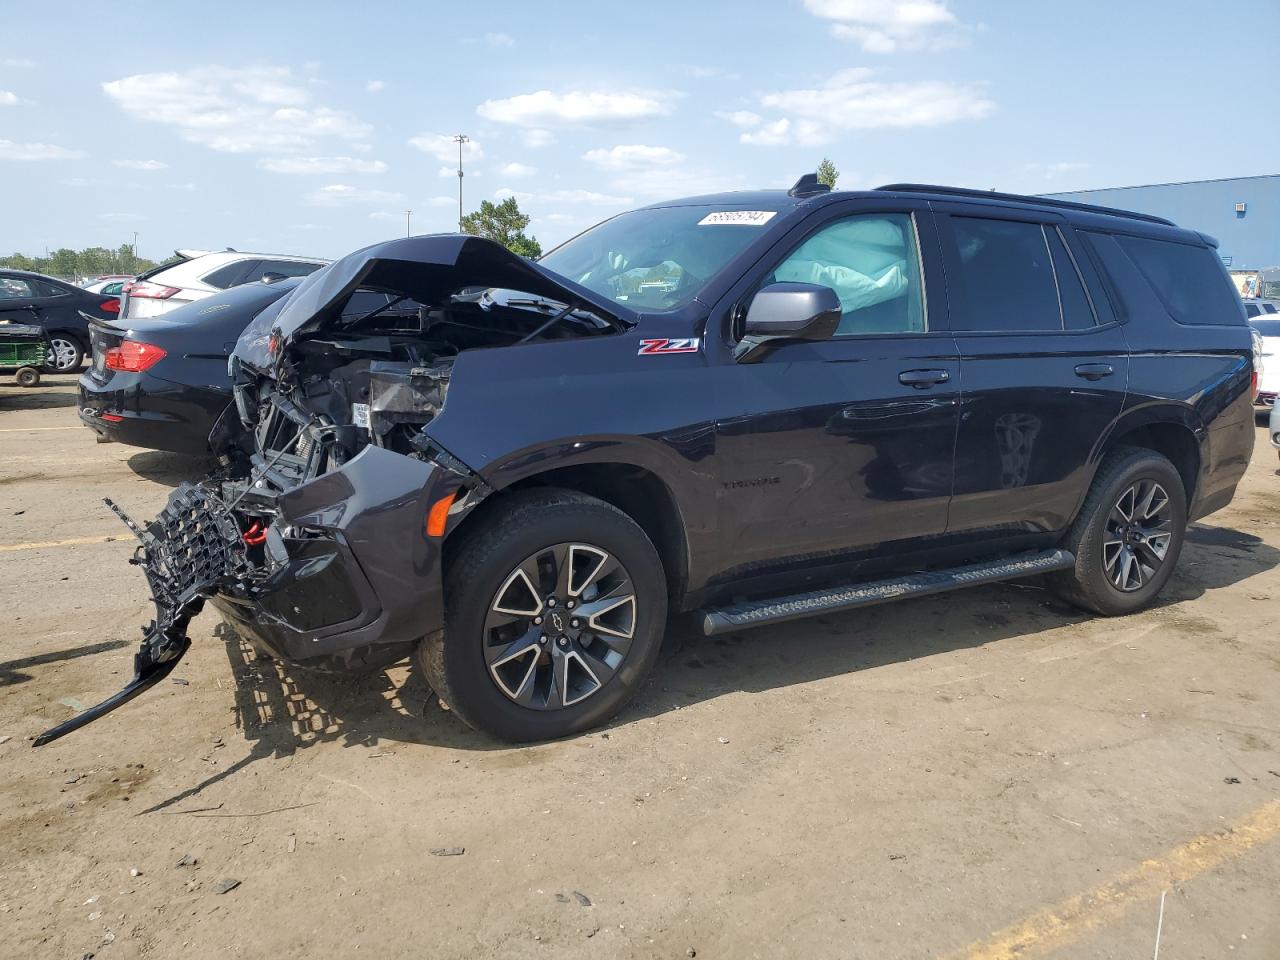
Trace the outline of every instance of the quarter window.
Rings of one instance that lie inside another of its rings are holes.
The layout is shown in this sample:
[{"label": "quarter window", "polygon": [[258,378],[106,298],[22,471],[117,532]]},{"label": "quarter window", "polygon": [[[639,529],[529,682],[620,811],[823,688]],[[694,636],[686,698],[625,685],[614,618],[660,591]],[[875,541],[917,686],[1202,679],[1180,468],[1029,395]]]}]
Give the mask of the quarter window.
[{"label": "quarter window", "polygon": [[306,276],[318,269],[322,265],[314,263],[298,261],[269,260],[263,262],[260,274],[250,279],[259,279],[261,275],[269,272],[280,274],[286,277],[299,277]]},{"label": "quarter window", "polygon": [[1174,319],[1182,324],[1237,324],[1240,316],[1232,301],[1237,299],[1220,260],[1210,248],[1181,243],[1140,237],[1120,235],[1115,240],[1133,262]]},{"label": "quarter window", "polygon": [[1064,327],[1068,329],[1085,329],[1095,325],[1095,319],[1089,300],[1073,259],[1069,253],[1057,228],[1045,226],[1044,230],[1050,249],[1059,295]]},{"label": "quarter window", "polygon": [[960,331],[995,331],[1020,332],[1064,330],[1063,313],[1056,284],[1053,260],[1045,228],[1036,223],[952,216],[950,220],[958,259],[954,280],[949,276],[953,313],[953,329]]},{"label": "quarter window", "polygon": [[842,317],[835,336],[921,332],[925,330],[925,312],[918,247],[913,220],[909,214],[862,214],[832,222],[801,243],[773,272],[768,282],[806,282],[828,287],[835,291],[842,306]]}]

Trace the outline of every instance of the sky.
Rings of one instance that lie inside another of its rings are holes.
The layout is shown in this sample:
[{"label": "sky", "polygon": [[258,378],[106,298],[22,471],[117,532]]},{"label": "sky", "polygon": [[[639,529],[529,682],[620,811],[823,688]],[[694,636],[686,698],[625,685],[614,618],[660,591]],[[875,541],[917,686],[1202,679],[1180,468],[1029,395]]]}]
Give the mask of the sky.
[{"label": "sky", "polygon": [[586,2],[301,2],[189,4],[130,2],[40,4],[0,0],[6,42],[0,48],[0,253],[131,243],[136,230],[139,254],[159,260],[178,247],[334,256],[406,232],[406,209],[415,235],[457,229],[457,134],[464,134],[465,208],[515,195],[545,250],[618,211],[666,199],[721,190],[786,187],[830,156],[845,190],[912,181],[1033,193],[1280,172],[1280,125],[1274,117],[1280,84],[1280,3],[1118,0],[1059,3],[983,0],[649,0],[641,4]]}]

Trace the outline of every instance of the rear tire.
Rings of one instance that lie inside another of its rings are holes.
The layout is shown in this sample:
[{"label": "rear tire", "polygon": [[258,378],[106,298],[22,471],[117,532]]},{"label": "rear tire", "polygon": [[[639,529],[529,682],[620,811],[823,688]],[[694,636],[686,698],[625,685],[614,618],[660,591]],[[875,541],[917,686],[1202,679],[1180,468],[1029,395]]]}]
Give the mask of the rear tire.
[{"label": "rear tire", "polygon": [[18,385],[24,387],[33,387],[39,384],[40,380],[40,375],[39,371],[32,367],[24,367],[19,369],[15,375],[15,379]]},{"label": "rear tire", "polygon": [[1075,605],[1106,616],[1130,614],[1149,605],[1171,577],[1184,541],[1187,518],[1186,494],[1179,474],[1168,458],[1146,448],[1122,447],[1109,454],[1098,469],[1080,512],[1063,545],[1075,554],[1075,568],[1049,575],[1049,587],[1062,598]]},{"label": "rear tire", "polygon": [[79,371],[84,357],[84,349],[72,336],[64,334],[58,334],[49,338],[50,347],[44,369],[49,373],[73,373]]},{"label": "rear tire", "polygon": [[576,734],[605,723],[631,699],[656,662],[666,621],[667,587],[660,558],[646,534],[630,517],[601,500],[568,490],[541,489],[514,493],[472,531],[461,531],[466,539],[451,560],[445,579],[445,629],[422,640],[415,657],[434,693],[466,724],[504,740],[518,742],[549,740]]}]

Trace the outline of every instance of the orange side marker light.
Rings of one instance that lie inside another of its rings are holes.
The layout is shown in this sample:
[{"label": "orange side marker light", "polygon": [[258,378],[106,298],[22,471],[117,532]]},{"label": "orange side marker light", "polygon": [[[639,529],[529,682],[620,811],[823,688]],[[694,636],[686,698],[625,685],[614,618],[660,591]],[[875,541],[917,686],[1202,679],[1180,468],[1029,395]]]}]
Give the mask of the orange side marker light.
[{"label": "orange side marker light", "polygon": [[426,532],[429,537],[441,537],[445,533],[449,511],[455,500],[459,491],[456,490],[436,501],[430,508],[427,517]]}]

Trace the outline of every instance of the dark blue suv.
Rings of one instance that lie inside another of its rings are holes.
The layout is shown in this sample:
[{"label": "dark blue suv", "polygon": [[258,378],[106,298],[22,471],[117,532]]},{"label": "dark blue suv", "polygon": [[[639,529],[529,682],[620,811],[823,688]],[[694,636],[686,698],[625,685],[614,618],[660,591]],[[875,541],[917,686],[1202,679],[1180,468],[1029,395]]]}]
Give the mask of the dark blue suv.
[{"label": "dark blue suv", "polygon": [[[263,652],[298,663],[348,670],[414,654],[438,695],[466,722],[508,740],[539,740],[590,729],[621,709],[654,664],[669,611],[698,611],[709,635],[998,580],[1042,574],[1063,598],[1102,615],[1128,614],[1152,602],[1174,571],[1188,522],[1227,505],[1248,465],[1254,441],[1252,343],[1244,312],[1210,238],[1152,216],[1017,196],[905,184],[865,192],[831,193],[809,175],[790,190],[724,194],[667,202],[612,218],[531,263],[486,240],[456,235],[406,238],[364,248],[313,274],[256,318],[231,357],[238,421],[218,475],[176,491],[168,509],[142,532],[144,561],[160,611],[138,654],[138,676],[123,698],[162,677],[187,647],[186,621],[206,598]],[[343,309],[362,290],[418,303],[413,317]],[[111,701],[47,736],[56,736],[116,705]]]}]

